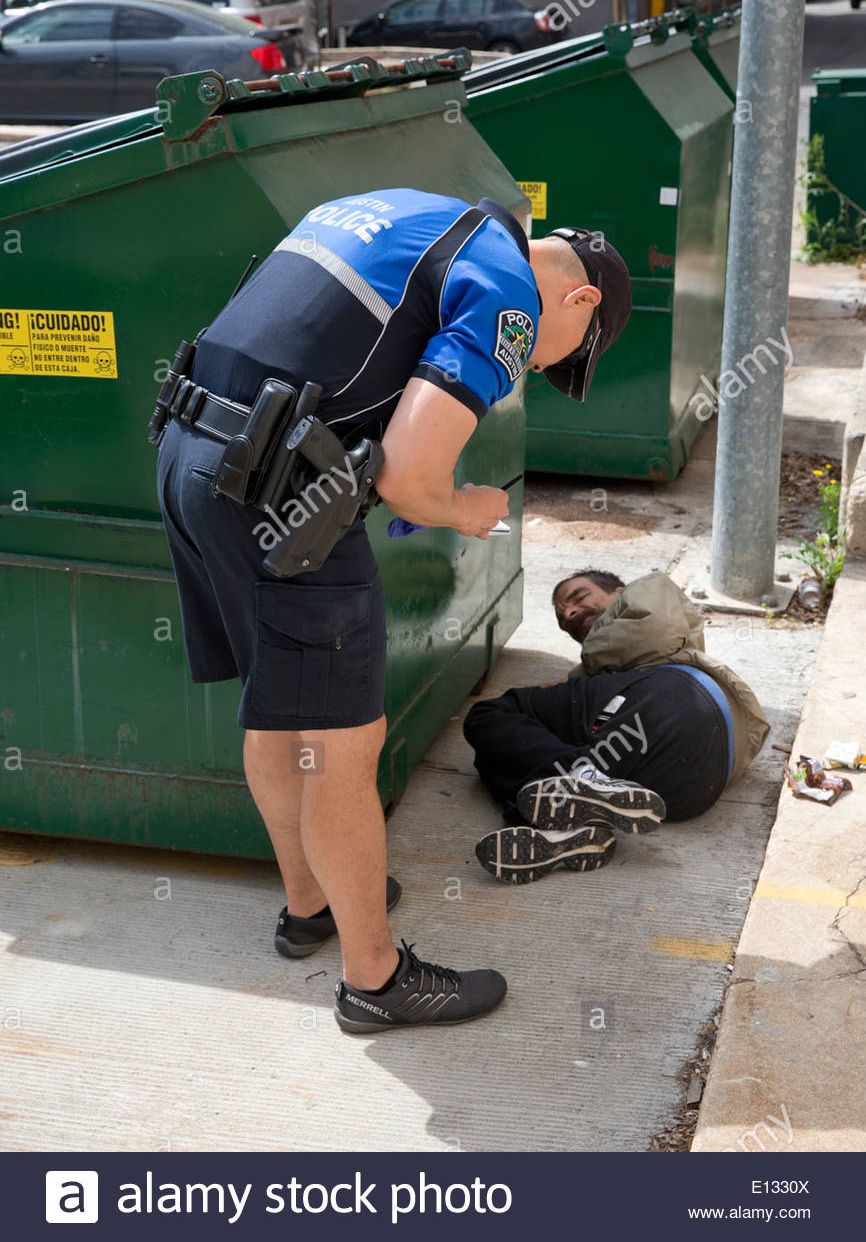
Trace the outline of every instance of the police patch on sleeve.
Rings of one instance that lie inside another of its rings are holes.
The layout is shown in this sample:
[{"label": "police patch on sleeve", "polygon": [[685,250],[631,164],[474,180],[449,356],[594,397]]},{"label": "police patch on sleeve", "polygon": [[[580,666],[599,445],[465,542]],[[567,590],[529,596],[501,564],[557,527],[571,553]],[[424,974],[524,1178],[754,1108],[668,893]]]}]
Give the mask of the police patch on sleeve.
[{"label": "police patch on sleeve", "polygon": [[493,355],[504,367],[511,381],[515,382],[526,367],[527,361],[532,349],[534,338],[534,328],[531,316],[518,309],[507,309],[499,313],[497,323],[496,344]]}]

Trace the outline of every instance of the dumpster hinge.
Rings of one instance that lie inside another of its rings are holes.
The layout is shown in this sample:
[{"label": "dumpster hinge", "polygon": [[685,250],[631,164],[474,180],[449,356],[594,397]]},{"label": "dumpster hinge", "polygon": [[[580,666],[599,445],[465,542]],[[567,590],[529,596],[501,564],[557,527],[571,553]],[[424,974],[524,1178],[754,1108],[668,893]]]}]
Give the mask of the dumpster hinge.
[{"label": "dumpster hinge", "polygon": [[222,75],[213,69],[165,78],[158,84],[156,92],[157,116],[162,125],[165,137],[170,140],[188,139],[195,136],[228,97],[226,82]]}]

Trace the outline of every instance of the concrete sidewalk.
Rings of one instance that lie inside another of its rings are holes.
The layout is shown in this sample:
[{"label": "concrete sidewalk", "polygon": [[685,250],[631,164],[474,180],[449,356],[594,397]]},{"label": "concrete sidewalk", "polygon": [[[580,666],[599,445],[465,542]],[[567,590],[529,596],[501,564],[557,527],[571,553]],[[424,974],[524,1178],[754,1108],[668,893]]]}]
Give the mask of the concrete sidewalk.
[{"label": "concrete sidewalk", "polygon": [[[762,872],[755,889],[738,949],[692,1150],[866,1151],[866,1049],[862,1037],[866,1004],[866,773],[846,773],[854,788],[830,808],[797,798],[783,789]],[[849,478],[848,562],[835,591],[801,723],[791,754],[821,757],[830,741],[855,741],[866,751],[866,682],[863,675],[862,632],[866,603],[866,562],[850,552],[866,553],[866,449],[862,446],[866,407],[866,364],[851,374],[852,384],[834,386],[843,404],[829,410],[847,425],[846,453]],[[853,385],[854,399],[849,410],[845,404]]]},{"label": "concrete sidewalk", "polygon": [[788,331],[795,361],[786,373],[783,450],[827,455],[841,459],[846,432],[863,400],[863,361],[866,348],[866,282],[855,267],[842,264],[791,264]]},{"label": "concrete sidewalk", "polygon": [[[703,818],[620,842],[614,862],[594,875],[559,873],[525,889],[496,884],[472,856],[475,839],[499,823],[498,812],[478,786],[456,716],[415,772],[389,824],[391,866],[407,890],[392,919],[393,930],[436,960],[457,965],[490,964],[504,968],[512,988],[503,1009],[483,1022],[445,1032],[428,1029],[361,1040],[341,1035],[330,1013],[339,960],[335,944],[305,962],[289,963],[274,954],[270,937],[282,897],[275,867],[64,841],[2,837],[1,894],[0,1147],[18,1150],[504,1150],[640,1150],[677,1115],[681,1100],[680,1072],[703,1025],[718,1005],[777,802],[781,761],[791,745],[819,637],[818,627],[754,618],[712,616],[707,627],[708,648],[742,672],[766,706],[774,733],[746,778]],[[609,566],[628,578],[658,567],[685,581],[693,558],[708,558],[715,430],[710,424],[680,480],[662,487],[607,480],[530,479],[525,513],[526,616],[483,692],[564,676],[577,651],[553,621],[548,599],[554,582],[582,564]]]},{"label": "concrete sidewalk", "polygon": [[[866,1044],[863,1039],[866,1002],[866,773],[847,773],[855,789],[829,808],[782,793],[765,860],[741,937],[692,1150],[866,1151]],[[863,676],[862,634],[866,603],[866,560],[851,560],[837,586],[793,753],[820,756],[832,740],[856,740],[866,746],[866,683]]]},{"label": "concrete sidewalk", "polygon": [[[792,620],[715,615],[707,617],[707,649],[735,667],[752,685],[771,719],[772,735],[749,773],[705,817],[640,838],[622,838],[612,864],[596,874],[559,873],[521,889],[495,883],[475,862],[473,842],[499,823],[498,812],[478,785],[460,727],[465,704],[419,765],[389,823],[391,866],[406,888],[391,921],[395,935],[417,942],[419,952],[453,965],[492,964],[506,972],[511,992],[498,1014],[471,1026],[355,1039],[340,1034],[330,1013],[339,960],[335,944],[305,962],[287,963],[272,951],[273,924],[283,899],[274,866],[0,834],[0,1148],[17,1150],[641,1150],[681,1113],[681,1073],[702,1028],[719,1005],[778,802],[781,773],[810,683],[821,629]],[[524,523],[525,615],[483,693],[564,676],[576,657],[575,645],[555,626],[549,603],[553,583],[583,565],[614,569],[627,579],[658,567],[685,584],[709,558],[715,443],[710,422],[681,478],[668,485],[536,476],[527,481]],[[828,380],[821,410],[789,410],[785,440],[827,439],[811,422],[843,401],[847,386]],[[823,315],[793,316],[790,332],[798,362],[827,329]],[[845,802],[832,809],[805,808],[829,841]],[[719,1081],[740,1075],[726,1072],[727,1040],[708,1089],[707,1119]],[[749,1112],[762,1095],[737,1108],[738,1134],[760,1119]],[[855,877],[847,872],[827,881],[828,890],[852,891]],[[848,280],[850,272],[827,273],[830,284]],[[832,920],[843,903],[817,912]]]}]

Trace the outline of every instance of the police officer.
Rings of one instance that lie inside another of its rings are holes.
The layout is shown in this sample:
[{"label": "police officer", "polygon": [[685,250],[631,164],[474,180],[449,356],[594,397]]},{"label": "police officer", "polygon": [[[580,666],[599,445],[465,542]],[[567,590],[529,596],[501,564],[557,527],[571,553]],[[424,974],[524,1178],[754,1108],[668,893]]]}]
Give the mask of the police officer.
[{"label": "police officer", "polygon": [[[361,435],[381,440],[386,458],[376,485],[382,499],[407,525],[451,527],[463,536],[484,539],[508,511],[507,493],[495,487],[453,484],[458,455],[489,406],[508,394],[528,364],[572,398],[584,400],[599,354],[617,338],[631,311],[630,281],[622,258],[600,235],[566,228],[531,243],[509,212],[489,198],[474,206],[454,198],[399,187],[346,196],[315,206],[265,260],[199,339],[191,379],[217,397],[246,410],[266,378],[324,386],[317,414],[349,448]],[[420,960],[405,942],[397,949],[389,933],[386,910],[400,898],[400,885],[386,874],[385,824],[376,784],[377,762],[384,739],[385,608],[381,580],[360,517],[340,539],[320,569],[279,581],[262,568],[263,553],[273,537],[259,510],[215,493],[212,481],[229,435],[209,414],[195,421],[171,421],[161,442],[158,469],[159,496],[177,578],[191,678],[196,682],[242,679],[238,724],[245,730],[244,765],[249,787],[270,835],[288,900],[279,919],[275,945],[286,957],[305,957],[338,932],[344,965],[336,1003],[337,1022],[349,1033],[470,1020],[496,1008],[506,992],[505,978],[494,970],[457,971]]]}]

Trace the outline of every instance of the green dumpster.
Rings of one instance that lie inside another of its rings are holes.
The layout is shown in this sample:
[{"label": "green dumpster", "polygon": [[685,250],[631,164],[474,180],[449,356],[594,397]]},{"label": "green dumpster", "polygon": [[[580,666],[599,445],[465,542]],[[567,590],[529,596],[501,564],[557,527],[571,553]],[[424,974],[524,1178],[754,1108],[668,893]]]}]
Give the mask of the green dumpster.
[{"label": "green dumpster", "polygon": [[840,246],[861,252],[866,246],[866,68],[845,70],[820,70],[812,74],[818,91],[810,100],[810,146],[809,157],[811,181],[808,197],[807,244],[825,251],[838,252]]},{"label": "green dumpster", "polygon": [[694,51],[717,83],[732,101],[736,101],[740,42],[741,4],[715,14],[695,15],[690,25]]},{"label": "green dumpster", "polygon": [[710,409],[720,364],[730,173],[733,103],[694,53],[692,39],[693,12],[679,11],[656,21],[620,26],[474,70],[465,78],[469,117],[532,200],[535,237],[563,224],[580,225],[603,233],[623,255],[633,276],[634,314],[619,341],[600,358],[587,407],[578,407],[536,374],[527,379],[527,467],[551,471],[665,480],[677,476]]},{"label": "green dumpster", "polygon": [[[5,420],[0,495],[0,828],[249,856],[270,856],[270,846],[243,780],[236,682],[195,686],[187,676],[175,587],[155,494],[155,452],[145,440],[154,398],[179,338],[189,338],[223,306],[252,253],[266,254],[312,205],[347,192],[401,184],[476,200],[490,194],[526,220],[528,204],[503,166],[470,125],[442,123],[464,100],[459,74],[470,62],[466,52],[383,67],[374,62],[245,84],[203,72],[164,82],[153,110],[85,126],[0,154],[0,245],[3,249],[3,306],[0,310],[0,399]],[[520,529],[522,483],[511,487],[512,535],[483,542],[441,530],[389,541],[384,505],[367,519],[388,598],[388,734],[379,774],[384,804],[398,798],[409,772],[521,620]],[[518,391],[484,420],[458,465],[461,479],[500,485],[523,475],[524,420]]]}]

